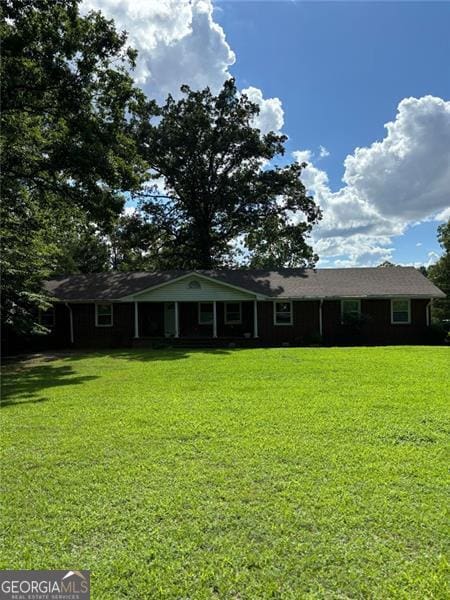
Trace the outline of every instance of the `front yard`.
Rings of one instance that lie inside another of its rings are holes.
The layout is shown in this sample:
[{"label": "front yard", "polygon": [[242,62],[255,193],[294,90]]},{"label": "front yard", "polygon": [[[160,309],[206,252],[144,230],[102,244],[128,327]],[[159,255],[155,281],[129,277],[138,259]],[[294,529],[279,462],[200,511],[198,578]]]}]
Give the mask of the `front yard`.
[{"label": "front yard", "polygon": [[383,348],[119,351],[67,357],[53,361],[5,367],[3,385],[1,485],[3,489],[0,568],[28,568],[91,569],[92,599],[207,599],[402,598],[406,599],[447,598],[445,553],[446,529],[447,427],[450,354],[448,347]]}]

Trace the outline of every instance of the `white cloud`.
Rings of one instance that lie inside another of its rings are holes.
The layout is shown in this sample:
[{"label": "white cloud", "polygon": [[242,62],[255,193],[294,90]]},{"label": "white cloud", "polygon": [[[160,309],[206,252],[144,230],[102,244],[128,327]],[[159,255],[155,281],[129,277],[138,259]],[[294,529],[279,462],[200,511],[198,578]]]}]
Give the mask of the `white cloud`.
[{"label": "white cloud", "polygon": [[[214,21],[212,0],[83,0],[82,6],[83,10],[100,10],[107,18],[113,18],[118,29],[127,31],[129,43],[138,50],[137,66],[133,74],[136,81],[149,96],[161,102],[170,93],[177,98],[180,94],[179,88],[183,84],[187,84],[194,89],[201,89],[209,85],[213,93],[217,93],[226,79],[230,77],[229,68],[235,61],[235,55],[228,43],[222,27]],[[271,130],[279,132],[283,126],[284,116],[281,100],[277,98],[264,99],[261,89],[249,87],[243,90],[251,100],[260,105],[260,113],[255,123],[264,134]]]},{"label": "white cloud", "polygon": [[[358,148],[345,159],[343,181],[345,185],[335,193],[330,189],[327,174],[310,163],[301,176],[307,188],[314,194],[324,213],[324,218],[314,233],[315,246],[319,254],[325,257],[335,257],[335,262],[346,260],[353,264],[374,264],[390,258],[393,252],[392,237],[403,233],[409,225],[432,218],[444,219],[449,210],[450,202],[450,102],[430,96],[419,98],[406,98],[400,102],[395,120],[385,125],[387,133],[383,140],[364,148]],[[308,151],[293,152],[295,159],[301,162],[301,158],[308,155]]]},{"label": "white cloud", "polygon": [[139,51],[136,70],[134,74],[137,82],[143,87],[147,94],[160,100],[166,97],[169,92],[176,96],[182,84],[187,83],[192,87],[198,89],[208,86],[216,93],[224,81],[229,76],[228,69],[235,61],[235,55],[226,40],[224,30],[213,20],[213,6],[210,0],[83,0],[83,10],[100,10],[106,17],[114,19],[118,29],[127,31],[129,43]]},{"label": "white cloud", "polygon": [[328,157],[330,154],[330,152],[322,145],[320,145],[319,148],[319,157],[322,158]]},{"label": "white cloud", "polygon": [[428,259],[425,265],[427,268],[429,267],[438,261],[441,257],[439,254],[433,251],[430,251],[427,253]]},{"label": "white cloud", "polygon": [[[302,163],[304,162],[309,164],[312,159],[313,155],[312,151],[310,150],[297,150],[292,153],[292,154],[294,158],[298,163]],[[324,174],[328,182],[328,179],[325,173]],[[309,166],[313,168],[311,164]],[[317,171],[317,168],[313,170]],[[311,185],[312,183],[312,178],[311,180]],[[308,171],[310,173],[311,171],[312,170]]]},{"label": "white cloud", "polygon": [[449,207],[438,213],[435,218],[439,221],[448,221],[446,220],[450,219],[450,205]]},{"label": "white cloud", "polygon": [[272,98],[264,99],[262,92],[260,89],[254,87],[250,87],[242,90],[242,92],[246,94],[251,101],[259,105],[261,111],[255,120],[255,124],[264,135],[270,131],[278,132],[282,129],[284,122],[284,113],[281,101],[279,98]]},{"label": "white cloud", "polygon": [[421,242],[417,242],[416,245],[416,247],[421,247],[422,245],[422,243]]}]

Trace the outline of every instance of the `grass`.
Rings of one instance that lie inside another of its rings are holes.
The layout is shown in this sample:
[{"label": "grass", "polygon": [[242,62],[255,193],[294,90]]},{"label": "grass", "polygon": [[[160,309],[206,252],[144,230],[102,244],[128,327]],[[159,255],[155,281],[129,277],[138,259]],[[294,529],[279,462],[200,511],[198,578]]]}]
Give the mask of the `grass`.
[{"label": "grass", "polygon": [[68,357],[53,361],[5,368],[3,386],[1,483],[3,490],[0,568],[44,568],[91,569],[93,599],[289,599],[400,598],[405,599],[448,598],[446,562],[447,440],[449,349],[441,347],[393,347],[384,348],[120,351]]}]

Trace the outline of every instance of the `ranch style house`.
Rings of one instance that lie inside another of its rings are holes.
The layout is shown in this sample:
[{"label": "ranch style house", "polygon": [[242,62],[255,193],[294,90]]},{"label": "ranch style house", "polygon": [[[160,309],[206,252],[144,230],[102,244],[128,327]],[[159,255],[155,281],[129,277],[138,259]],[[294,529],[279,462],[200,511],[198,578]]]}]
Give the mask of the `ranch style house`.
[{"label": "ranch style house", "polygon": [[41,321],[50,331],[45,340],[48,347],[75,347],[79,348],[150,346],[161,344],[186,345],[252,345],[269,346],[323,344],[397,344],[426,343],[429,338],[430,308],[433,299],[446,296],[414,267],[379,267],[375,268],[251,270],[184,271],[81,274],[46,281],[45,286],[54,301],[52,308],[41,314]]}]

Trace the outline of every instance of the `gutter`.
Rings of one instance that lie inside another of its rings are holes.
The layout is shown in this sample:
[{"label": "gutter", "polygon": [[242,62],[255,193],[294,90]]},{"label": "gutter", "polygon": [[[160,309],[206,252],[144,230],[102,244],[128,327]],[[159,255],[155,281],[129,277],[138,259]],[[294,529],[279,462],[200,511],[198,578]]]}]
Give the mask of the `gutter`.
[{"label": "gutter", "polygon": [[426,326],[429,327],[431,322],[431,313],[432,299],[430,299],[426,306],[425,310],[426,312]]},{"label": "gutter", "polygon": [[72,308],[67,301],[66,303],[65,301],[64,305],[68,308],[69,312],[70,333],[70,343],[74,345],[74,336],[73,317],[73,313]]}]

